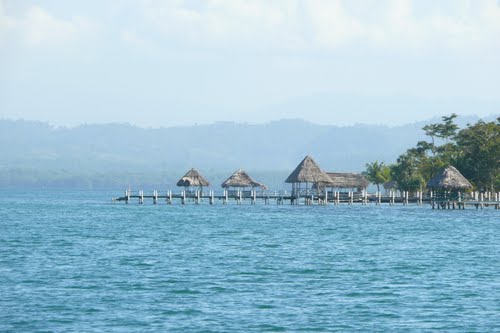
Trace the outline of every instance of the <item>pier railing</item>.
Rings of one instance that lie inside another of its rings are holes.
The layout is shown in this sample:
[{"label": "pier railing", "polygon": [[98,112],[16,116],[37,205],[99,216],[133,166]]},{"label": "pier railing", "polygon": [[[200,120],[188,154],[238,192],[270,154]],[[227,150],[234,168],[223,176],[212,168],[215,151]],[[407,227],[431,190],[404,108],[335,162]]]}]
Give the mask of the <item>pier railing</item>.
[{"label": "pier railing", "polygon": [[310,192],[298,192],[259,190],[225,190],[221,191],[207,190],[174,191],[168,190],[163,192],[155,190],[148,192],[127,190],[124,196],[112,199],[113,203],[123,201],[128,203],[135,199],[141,204],[148,200],[155,204],[165,201],[168,205],[179,200],[181,204],[192,203],[199,204],[205,202],[212,204],[220,201],[224,204],[231,202],[238,204],[249,202],[254,205],[259,201],[269,205],[272,201],[278,204],[289,203],[293,205],[309,205],[316,204],[323,205],[332,204],[336,205],[341,204],[360,204],[364,205],[371,204],[379,205],[384,204],[394,205],[399,204],[405,205],[414,204],[420,205],[427,203],[438,209],[453,208],[464,209],[466,205],[473,205],[477,208],[490,207],[500,208],[500,192],[481,192],[459,193],[454,195],[443,193],[424,192],[390,191],[386,193],[379,192],[371,193],[364,191],[359,192],[351,191],[325,191],[318,193]]}]

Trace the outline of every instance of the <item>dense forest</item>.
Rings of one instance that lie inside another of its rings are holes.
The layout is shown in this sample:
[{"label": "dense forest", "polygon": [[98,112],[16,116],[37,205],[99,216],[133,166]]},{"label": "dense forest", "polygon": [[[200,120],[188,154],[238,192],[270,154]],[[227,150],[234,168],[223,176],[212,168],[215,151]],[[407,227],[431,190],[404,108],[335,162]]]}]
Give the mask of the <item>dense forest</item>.
[{"label": "dense forest", "polygon": [[449,116],[442,117],[442,121],[438,123],[427,124],[422,129],[426,136],[427,140],[417,142],[416,146],[408,149],[398,157],[395,163],[387,164],[376,161],[366,165],[365,176],[380,188],[380,185],[394,180],[398,189],[412,192],[423,189],[427,183],[437,172],[450,165],[456,167],[472,184],[475,190],[484,191],[494,191],[500,189],[500,117],[493,121],[488,122],[480,120],[473,124],[469,124],[464,128],[460,129],[456,122],[457,115],[453,113]]}]

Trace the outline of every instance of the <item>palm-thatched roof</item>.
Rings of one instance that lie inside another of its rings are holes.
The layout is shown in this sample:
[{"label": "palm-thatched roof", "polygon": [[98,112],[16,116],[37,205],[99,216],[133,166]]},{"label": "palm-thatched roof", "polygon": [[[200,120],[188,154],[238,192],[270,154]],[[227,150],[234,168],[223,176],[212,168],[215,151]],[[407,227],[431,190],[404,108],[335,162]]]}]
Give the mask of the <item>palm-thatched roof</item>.
[{"label": "palm-thatched roof", "polygon": [[451,190],[467,189],[472,188],[471,184],[456,168],[452,166],[448,166],[441,171],[437,174],[427,183],[427,187],[432,188],[439,188]]},{"label": "palm-thatched roof", "polygon": [[369,181],[362,175],[357,173],[337,173],[327,172],[326,174],[328,175],[332,182],[330,186],[337,188],[351,188],[364,189],[369,185]]},{"label": "palm-thatched roof", "polygon": [[289,183],[323,183],[330,184],[331,180],[326,173],[324,173],[316,163],[310,156],[306,156],[284,182]]},{"label": "palm-thatched roof", "polygon": [[198,170],[197,172],[194,168],[190,170],[177,182],[177,186],[181,187],[200,186],[209,186],[209,182],[199,174]]},{"label": "palm-thatched roof", "polygon": [[244,171],[244,170],[240,169],[236,171],[227,179],[227,180],[222,183],[222,187],[224,188],[235,187],[259,187],[265,189],[267,189],[265,185],[255,181]]}]

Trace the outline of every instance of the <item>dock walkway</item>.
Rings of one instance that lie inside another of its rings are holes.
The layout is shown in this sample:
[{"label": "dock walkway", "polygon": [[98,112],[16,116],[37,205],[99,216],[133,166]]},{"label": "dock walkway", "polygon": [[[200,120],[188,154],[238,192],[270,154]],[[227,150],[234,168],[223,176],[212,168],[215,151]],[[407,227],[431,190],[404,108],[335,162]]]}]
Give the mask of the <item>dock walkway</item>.
[{"label": "dock walkway", "polygon": [[329,191],[322,195],[303,193],[292,193],[285,191],[260,191],[226,190],[221,192],[209,191],[186,191],[174,192],[169,190],[162,193],[156,190],[146,193],[142,190],[135,192],[127,190],[123,197],[112,198],[112,202],[123,202],[127,203],[135,201],[143,205],[146,199],[155,204],[162,202],[169,204],[176,202],[184,205],[189,203],[198,204],[207,203],[212,205],[218,202],[226,205],[232,202],[240,205],[245,203],[254,205],[259,202],[268,205],[272,203],[279,205],[287,204],[294,205],[326,205],[331,204],[335,205],[344,204],[350,205],[357,204],[365,205],[372,204],[378,205],[383,204],[394,205],[398,204],[405,205],[417,205],[430,204],[433,209],[463,209],[467,206],[471,206],[477,209],[481,208],[492,207],[496,209],[500,209],[500,193],[480,193],[474,192],[470,195],[462,198],[439,198],[418,192],[412,195],[407,192],[398,193],[392,192],[388,194],[361,192],[351,192]]}]

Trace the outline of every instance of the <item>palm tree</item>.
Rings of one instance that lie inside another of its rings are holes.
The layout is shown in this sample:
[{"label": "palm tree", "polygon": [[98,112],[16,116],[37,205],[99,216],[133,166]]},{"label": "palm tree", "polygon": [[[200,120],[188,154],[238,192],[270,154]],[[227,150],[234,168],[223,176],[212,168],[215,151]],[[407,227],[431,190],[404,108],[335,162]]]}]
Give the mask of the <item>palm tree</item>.
[{"label": "palm tree", "polygon": [[376,162],[368,163],[366,165],[366,171],[362,173],[369,181],[377,185],[377,191],[380,192],[380,184],[383,184],[391,180],[391,170],[389,166],[387,166],[382,162],[374,161]]}]

